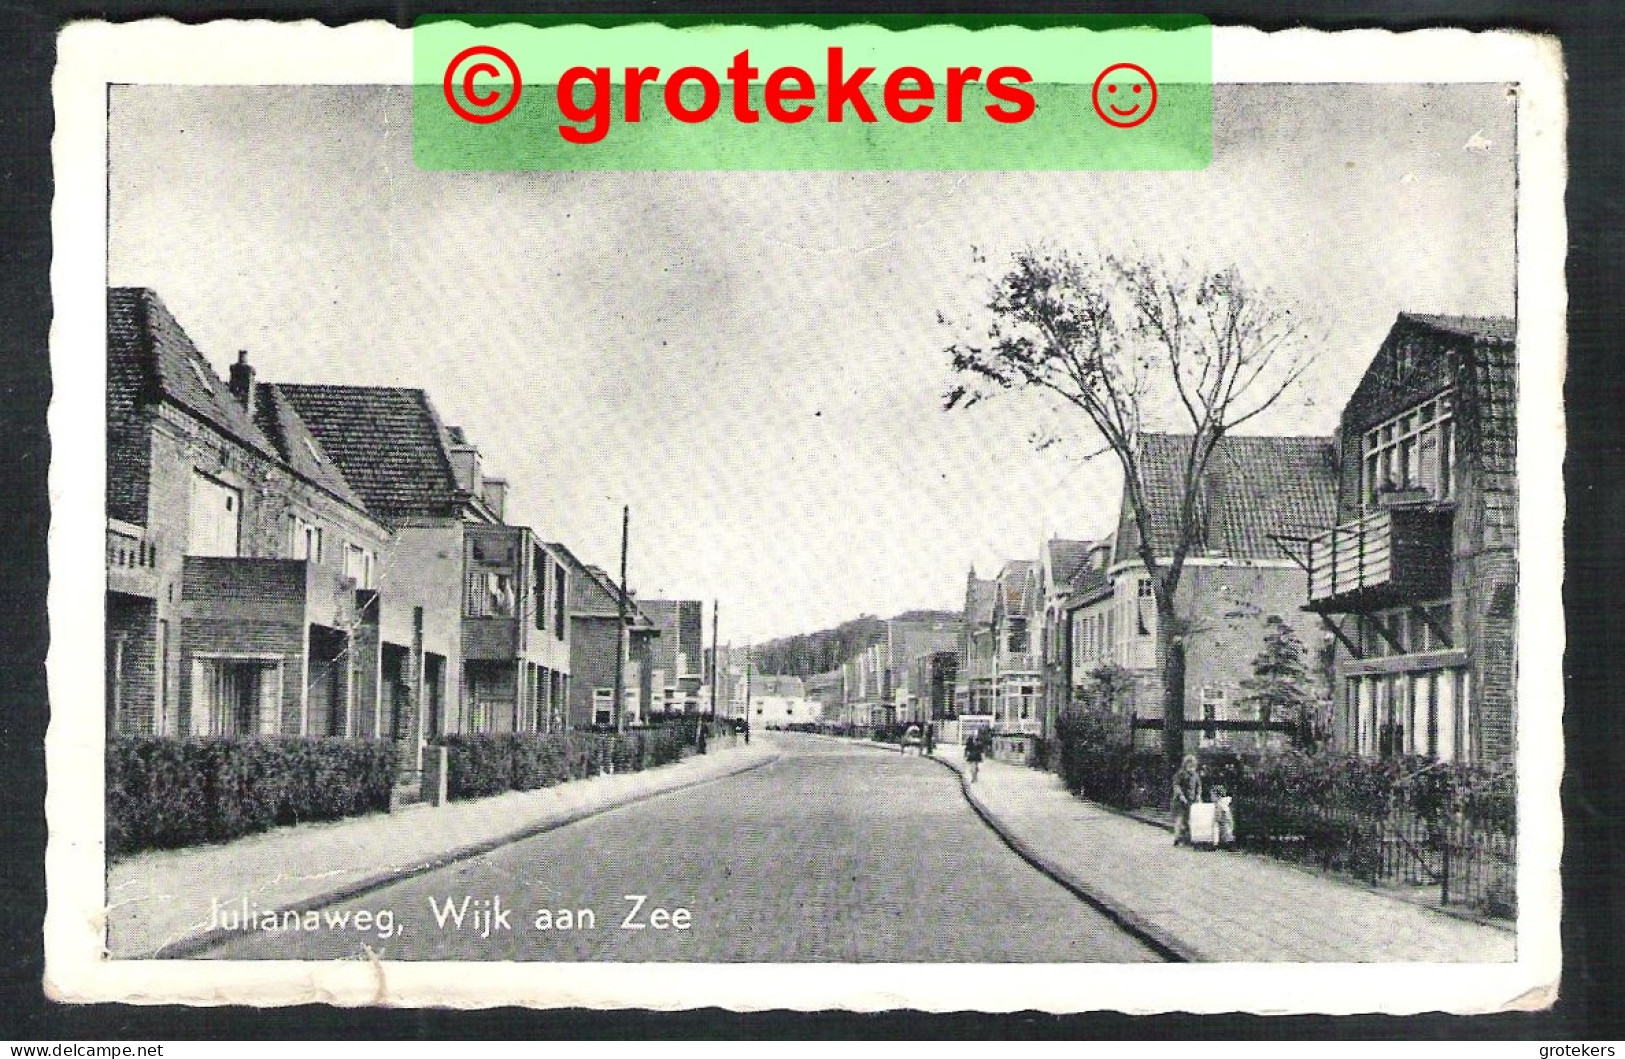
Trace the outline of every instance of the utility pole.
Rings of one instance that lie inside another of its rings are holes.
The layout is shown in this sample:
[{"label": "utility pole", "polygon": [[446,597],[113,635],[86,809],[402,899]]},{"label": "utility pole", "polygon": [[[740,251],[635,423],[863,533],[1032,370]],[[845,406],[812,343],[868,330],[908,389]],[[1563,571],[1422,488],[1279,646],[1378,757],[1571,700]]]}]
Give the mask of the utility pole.
[{"label": "utility pole", "polygon": [[745,672],[746,687],[745,706],[745,712],[746,724],[750,723],[751,712],[753,653],[753,645],[748,643],[747,650]]},{"label": "utility pole", "polygon": [[627,641],[627,558],[629,534],[629,505],[624,505],[623,510],[620,562],[620,578],[617,604],[618,610],[617,638],[614,674],[614,710],[613,715],[615,731],[619,732],[623,729],[625,668],[624,659]]},{"label": "utility pole", "polygon": [[711,694],[711,715],[714,722],[717,718],[717,701],[719,668],[718,611],[719,605],[718,600],[713,600],[713,621],[710,684]]}]

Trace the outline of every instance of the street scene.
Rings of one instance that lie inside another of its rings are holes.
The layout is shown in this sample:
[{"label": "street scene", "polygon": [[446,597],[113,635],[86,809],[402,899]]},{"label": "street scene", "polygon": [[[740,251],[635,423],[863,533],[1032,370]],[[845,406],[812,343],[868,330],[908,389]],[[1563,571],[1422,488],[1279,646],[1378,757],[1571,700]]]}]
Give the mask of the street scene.
[{"label": "street scene", "polygon": [[1214,91],[1214,164],[1200,173],[513,173],[446,176],[395,166],[406,94],[384,87],[115,87],[110,94],[105,647],[107,955],[114,960],[790,963],[1507,963],[1519,959],[1519,326],[1514,288],[1515,111],[1498,85],[1221,86]]}]

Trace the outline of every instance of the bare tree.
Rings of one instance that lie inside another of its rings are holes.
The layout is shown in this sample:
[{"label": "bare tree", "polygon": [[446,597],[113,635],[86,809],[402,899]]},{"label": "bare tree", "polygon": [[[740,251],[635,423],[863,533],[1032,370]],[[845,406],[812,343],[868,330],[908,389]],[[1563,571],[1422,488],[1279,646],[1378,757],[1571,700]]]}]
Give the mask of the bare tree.
[{"label": "bare tree", "polygon": [[[1183,754],[1186,622],[1176,613],[1175,598],[1186,560],[1193,547],[1205,546],[1200,503],[1207,464],[1221,438],[1274,406],[1301,377],[1314,356],[1302,318],[1269,292],[1249,285],[1235,268],[1214,272],[1168,268],[1160,263],[1029,249],[1016,255],[1008,272],[993,283],[985,317],[969,338],[948,348],[960,381],[946,394],[946,408],[967,407],[1006,390],[1037,391],[1084,415],[1101,447],[1093,455],[1113,452],[1122,466],[1125,496],[1136,522],[1138,555],[1152,583],[1158,617],[1156,654],[1163,690],[1165,756],[1173,763]],[[1176,510],[1158,515],[1172,520],[1172,548],[1164,554],[1157,550],[1142,459],[1141,432],[1159,428],[1188,437]]]}]

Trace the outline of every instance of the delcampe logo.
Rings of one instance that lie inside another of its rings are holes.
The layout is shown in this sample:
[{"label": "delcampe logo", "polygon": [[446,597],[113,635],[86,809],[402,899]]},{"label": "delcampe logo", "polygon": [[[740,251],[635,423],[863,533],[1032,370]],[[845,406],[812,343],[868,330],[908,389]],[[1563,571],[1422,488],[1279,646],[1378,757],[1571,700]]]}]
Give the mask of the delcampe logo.
[{"label": "delcampe logo", "polygon": [[953,17],[947,22],[904,16],[782,17],[718,22],[715,16],[568,16],[491,17],[427,16],[414,29],[414,145],[417,164],[427,169],[682,170],[1041,170],[1205,168],[1211,158],[1211,26],[1192,16],[1090,17]]}]

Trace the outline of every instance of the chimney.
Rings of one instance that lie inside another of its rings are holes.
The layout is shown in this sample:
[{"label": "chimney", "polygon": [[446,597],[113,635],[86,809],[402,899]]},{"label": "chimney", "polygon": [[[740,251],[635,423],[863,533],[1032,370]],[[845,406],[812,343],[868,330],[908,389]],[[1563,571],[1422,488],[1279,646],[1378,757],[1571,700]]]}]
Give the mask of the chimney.
[{"label": "chimney", "polygon": [[478,496],[483,494],[479,451],[475,446],[465,443],[460,428],[452,427],[448,432],[452,438],[449,454],[458,489],[464,492]]},{"label": "chimney", "polygon": [[487,478],[483,480],[482,498],[486,506],[492,510],[498,521],[505,521],[505,503],[508,486],[506,480],[498,478]]},{"label": "chimney", "polygon": [[230,366],[229,388],[242,407],[252,415],[254,406],[255,384],[255,370],[248,362],[248,351],[239,350],[237,362]]}]

